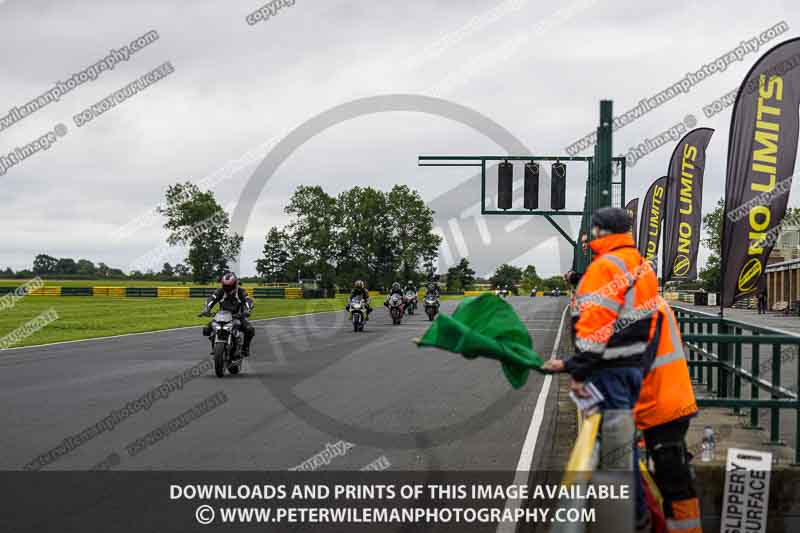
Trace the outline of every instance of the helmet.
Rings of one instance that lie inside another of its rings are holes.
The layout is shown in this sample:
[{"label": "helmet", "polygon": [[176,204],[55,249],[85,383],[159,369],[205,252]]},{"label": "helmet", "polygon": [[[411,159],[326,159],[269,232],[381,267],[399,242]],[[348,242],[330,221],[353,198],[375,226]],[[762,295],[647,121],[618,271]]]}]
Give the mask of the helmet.
[{"label": "helmet", "polygon": [[611,233],[625,233],[630,231],[632,221],[630,215],[627,210],[621,208],[609,207],[605,207],[597,210],[593,215],[591,221],[591,225],[597,227],[601,230],[605,230]]},{"label": "helmet", "polygon": [[392,285],[392,289],[400,289],[401,287],[400,283],[398,282],[394,282]]},{"label": "helmet", "polygon": [[226,294],[232,294],[237,290],[238,286],[238,279],[234,272],[228,272],[222,276],[221,280],[222,288]]},{"label": "helmet", "polygon": [[365,285],[363,280],[356,280],[354,284],[354,287],[359,289],[363,289]]}]

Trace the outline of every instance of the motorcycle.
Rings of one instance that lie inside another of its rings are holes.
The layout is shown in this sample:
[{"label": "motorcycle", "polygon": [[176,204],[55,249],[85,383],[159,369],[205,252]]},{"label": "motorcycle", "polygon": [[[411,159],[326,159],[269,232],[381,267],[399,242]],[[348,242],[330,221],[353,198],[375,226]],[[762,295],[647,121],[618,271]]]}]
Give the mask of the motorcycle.
[{"label": "motorcycle", "polygon": [[406,291],[404,298],[406,311],[409,315],[413,315],[417,307],[417,295],[414,291],[408,290],[410,291]]},{"label": "motorcycle", "polygon": [[[240,328],[239,315],[235,315],[228,311],[221,310],[216,313],[210,325],[208,333],[213,353],[215,373],[217,377],[224,377],[225,370],[234,375],[239,373],[243,359],[242,350],[244,335]],[[202,312],[200,316],[209,316]]]},{"label": "motorcycle", "polygon": [[424,299],[424,306],[426,314],[428,315],[429,321],[433,321],[435,317],[438,312],[439,306],[439,301],[437,297],[430,295],[426,295]]},{"label": "motorcycle", "polygon": [[356,296],[351,299],[348,307],[350,312],[354,332],[363,331],[366,319],[366,305],[360,296]]},{"label": "motorcycle", "polygon": [[393,325],[399,325],[404,314],[404,304],[403,297],[399,294],[395,293],[390,296],[388,304],[389,311],[393,321]]}]

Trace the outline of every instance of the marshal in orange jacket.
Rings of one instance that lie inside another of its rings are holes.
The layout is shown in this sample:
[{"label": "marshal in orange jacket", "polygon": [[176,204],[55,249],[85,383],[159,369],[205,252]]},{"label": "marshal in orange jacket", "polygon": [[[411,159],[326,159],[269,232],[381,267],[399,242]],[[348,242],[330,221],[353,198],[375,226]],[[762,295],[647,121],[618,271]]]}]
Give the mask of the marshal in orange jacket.
[{"label": "marshal in orange jacket", "polygon": [[650,264],[644,260],[634,246],[631,234],[621,234],[608,235],[591,241],[590,245],[596,256],[581,279],[576,290],[572,313],[577,319],[575,326],[575,341],[576,355],[565,362],[565,368],[576,381],[584,381],[597,368],[625,366],[641,366],[653,336],[655,328],[656,300],[658,296],[658,282]]},{"label": "marshal in orange jacket", "polygon": [[657,308],[657,329],[651,342],[654,348],[643,362],[645,374],[639,398],[634,408],[634,419],[638,428],[643,430],[696,414],[698,410],[677,321],[668,303],[659,297]]}]

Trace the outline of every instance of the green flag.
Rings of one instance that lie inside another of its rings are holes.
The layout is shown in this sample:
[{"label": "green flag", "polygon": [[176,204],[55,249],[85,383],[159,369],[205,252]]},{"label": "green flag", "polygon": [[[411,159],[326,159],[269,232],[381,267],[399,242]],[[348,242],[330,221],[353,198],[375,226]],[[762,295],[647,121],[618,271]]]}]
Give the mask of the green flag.
[{"label": "green flag", "polygon": [[430,346],[458,353],[468,358],[483,356],[499,360],[506,377],[515,389],[525,385],[530,369],[539,369],[544,362],[532,348],[532,341],[527,329],[510,304],[495,295],[485,294],[478,297],[466,298],[457,308],[452,316],[440,314],[419,342],[419,346]]}]

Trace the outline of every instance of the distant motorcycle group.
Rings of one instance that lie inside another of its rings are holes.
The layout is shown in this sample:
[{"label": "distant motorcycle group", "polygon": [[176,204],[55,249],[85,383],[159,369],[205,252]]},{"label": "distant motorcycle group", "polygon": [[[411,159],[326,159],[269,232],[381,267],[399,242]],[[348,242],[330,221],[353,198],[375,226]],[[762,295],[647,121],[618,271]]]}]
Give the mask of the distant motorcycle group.
[{"label": "distant motorcycle group", "polygon": [[[384,304],[387,309],[394,325],[400,325],[405,314],[412,315],[417,311],[418,305],[417,289],[410,282],[403,291],[399,283],[395,281]],[[369,295],[364,286],[364,282],[360,280],[356,282],[346,309],[350,314],[354,332],[362,331],[371,311],[369,304]],[[439,310],[439,292],[435,283],[430,283],[423,301],[423,305],[429,321],[433,321]]]},{"label": "distant motorcycle group", "polygon": [[[235,273],[229,272],[221,277],[221,287],[210,295],[198,317],[212,317],[211,309],[218,304],[220,308],[203,329],[203,335],[208,338],[214,363],[215,374],[221,378],[227,373],[236,375],[240,372],[244,359],[250,355],[250,345],[255,334],[255,330],[248,320],[255,303],[241,286]],[[404,292],[399,283],[395,282],[392,286],[389,296],[384,304],[388,309],[394,325],[400,324],[404,314],[413,315],[418,308],[417,289],[409,281]],[[350,315],[354,332],[362,332],[371,312],[369,294],[363,281],[358,280],[354,285],[346,310]],[[423,303],[428,319],[432,322],[439,311],[439,291],[435,283],[429,283]]]}]

